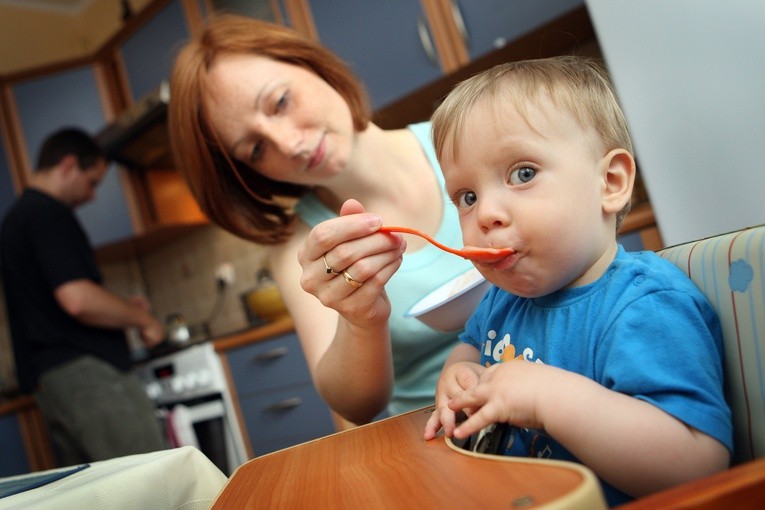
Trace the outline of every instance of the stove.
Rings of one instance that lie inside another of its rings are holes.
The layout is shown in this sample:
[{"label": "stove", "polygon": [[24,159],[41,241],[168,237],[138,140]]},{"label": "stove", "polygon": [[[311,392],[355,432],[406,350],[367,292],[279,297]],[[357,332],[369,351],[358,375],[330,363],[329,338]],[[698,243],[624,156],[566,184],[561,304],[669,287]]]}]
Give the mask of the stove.
[{"label": "stove", "polygon": [[167,446],[196,446],[228,476],[240,465],[248,460],[247,448],[237,417],[234,404],[221,361],[210,340],[197,343],[172,347],[172,352],[158,354],[156,350],[148,359],[137,364],[133,370],[143,382],[149,397],[155,404],[158,419],[166,432]]}]

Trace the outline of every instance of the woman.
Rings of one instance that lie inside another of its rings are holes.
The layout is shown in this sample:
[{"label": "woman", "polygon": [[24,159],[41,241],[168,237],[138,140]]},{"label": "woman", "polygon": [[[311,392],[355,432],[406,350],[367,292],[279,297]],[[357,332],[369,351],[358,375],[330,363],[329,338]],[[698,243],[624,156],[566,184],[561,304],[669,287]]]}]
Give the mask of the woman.
[{"label": "woman", "polygon": [[470,267],[469,262],[441,252],[417,238],[404,239],[399,234],[374,234],[383,223],[410,226],[432,234],[446,244],[460,246],[462,241],[455,209],[449,206],[429,136],[429,123],[398,130],[383,130],[372,123],[365,92],[343,62],[319,44],[281,26],[232,15],[217,18],[179,53],[172,72],[169,123],[174,158],[200,205],[211,220],[236,235],[271,247],[270,267],[295,324],[315,386],[332,409],[352,423],[368,423],[389,404],[389,412],[396,413],[431,404],[438,375],[458,333],[440,333],[403,314],[420,296]]}]

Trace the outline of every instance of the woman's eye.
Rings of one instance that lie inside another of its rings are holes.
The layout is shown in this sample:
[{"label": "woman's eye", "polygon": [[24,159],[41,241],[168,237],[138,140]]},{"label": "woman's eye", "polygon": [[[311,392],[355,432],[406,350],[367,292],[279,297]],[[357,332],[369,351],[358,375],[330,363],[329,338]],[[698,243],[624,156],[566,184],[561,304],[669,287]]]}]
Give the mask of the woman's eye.
[{"label": "woman's eye", "polygon": [[537,172],[536,170],[530,167],[522,167],[512,171],[509,178],[509,183],[512,185],[517,185],[526,183],[532,180],[535,176]]},{"label": "woman's eye", "polygon": [[256,142],[253,147],[252,151],[251,151],[249,160],[251,164],[257,162],[261,158],[263,150],[263,142]]},{"label": "woman's eye", "polygon": [[288,94],[289,93],[285,92],[279,96],[275,104],[275,111],[279,111],[283,110],[286,106],[288,102]]},{"label": "woman's eye", "polygon": [[475,204],[477,200],[477,197],[475,193],[471,191],[466,191],[460,193],[456,196],[454,201],[458,208],[464,208],[469,207]]}]

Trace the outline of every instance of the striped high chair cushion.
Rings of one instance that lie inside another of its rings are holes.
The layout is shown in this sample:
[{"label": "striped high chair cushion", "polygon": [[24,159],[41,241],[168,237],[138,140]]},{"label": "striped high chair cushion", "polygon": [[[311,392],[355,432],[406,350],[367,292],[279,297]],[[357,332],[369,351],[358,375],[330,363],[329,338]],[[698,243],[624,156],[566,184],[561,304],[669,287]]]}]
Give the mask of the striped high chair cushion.
[{"label": "striped high chair cushion", "polygon": [[658,252],[664,258],[670,261],[690,276],[718,312],[722,324],[725,352],[726,389],[733,416],[735,450],[733,460],[735,464],[765,455],[765,279],[762,271],[765,266],[765,225],[667,248]]}]

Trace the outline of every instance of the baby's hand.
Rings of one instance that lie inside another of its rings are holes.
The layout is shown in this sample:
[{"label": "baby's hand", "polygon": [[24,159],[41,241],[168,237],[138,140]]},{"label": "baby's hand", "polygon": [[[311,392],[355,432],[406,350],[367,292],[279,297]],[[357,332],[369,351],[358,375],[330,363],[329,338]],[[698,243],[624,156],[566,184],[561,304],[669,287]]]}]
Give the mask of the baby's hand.
[{"label": "baby's hand", "polygon": [[[434,439],[442,426],[447,437],[452,435],[456,425],[456,417],[461,408],[457,409],[452,408],[449,404],[454,396],[462,393],[466,390],[471,389],[478,383],[480,374],[486,369],[477,363],[469,362],[458,362],[445,367],[439,379],[436,390],[436,408],[427,422],[424,436],[426,440]],[[474,409],[465,409],[468,414]]]},{"label": "baby's hand", "polygon": [[476,411],[468,414],[469,418],[454,429],[453,433],[456,438],[463,439],[491,424],[502,422],[526,428],[544,428],[544,424],[540,418],[539,404],[545,401],[539,396],[545,389],[556,387],[556,381],[565,372],[550,366],[520,360],[514,360],[494,365],[484,370],[477,383],[473,387],[454,396],[448,403],[449,408],[454,412],[464,409],[472,409]]}]

